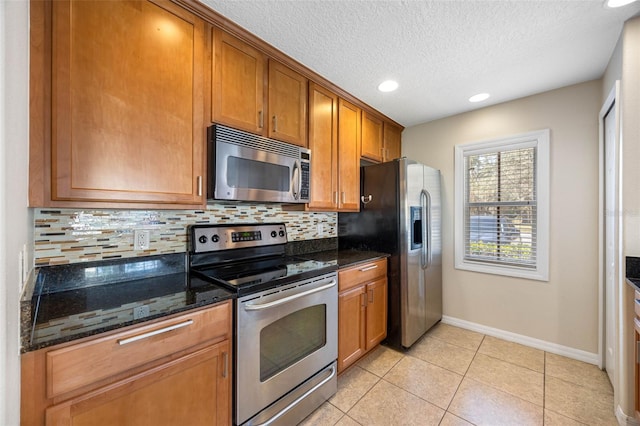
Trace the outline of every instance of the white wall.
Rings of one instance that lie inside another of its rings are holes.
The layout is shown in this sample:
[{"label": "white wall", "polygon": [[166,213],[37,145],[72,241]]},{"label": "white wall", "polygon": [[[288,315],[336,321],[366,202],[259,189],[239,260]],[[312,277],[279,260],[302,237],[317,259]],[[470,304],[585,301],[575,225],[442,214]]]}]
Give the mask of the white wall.
[{"label": "white wall", "polygon": [[[19,425],[20,368],[19,357],[19,288],[21,280],[19,270],[19,254],[24,244],[27,244],[27,252],[32,254],[32,212],[27,207],[28,185],[28,1],[0,1],[0,189],[0,293],[0,425]],[[28,264],[32,264],[32,258],[29,254]]]},{"label": "white wall", "polygon": [[[443,177],[443,289],[444,315],[574,349],[594,359],[598,349],[598,116],[601,103],[601,81],[597,80],[481,109],[406,129],[403,134],[403,155],[440,169]],[[454,199],[454,145],[522,133],[547,128],[551,129],[550,260],[550,282],[519,279],[454,269],[453,225]]]},{"label": "white wall", "polygon": [[[640,18],[636,18],[627,22],[623,30],[621,98],[622,130],[622,200],[623,256],[629,256],[640,257],[640,166],[640,104]],[[633,392],[634,382],[633,374],[634,364],[634,332],[633,321],[634,311],[633,307],[634,295],[631,287],[621,283],[621,289],[623,293],[621,310],[622,322],[620,326],[621,340],[621,363],[623,370],[626,374],[621,373],[620,394],[617,398],[624,413],[631,416],[634,410]]]},{"label": "white wall", "polygon": [[616,80],[620,80],[622,75],[622,53],[623,37],[621,35],[611,56],[609,62],[602,79],[603,82],[602,87],[602,91],[601,98],[603,104],[614,86]]}]

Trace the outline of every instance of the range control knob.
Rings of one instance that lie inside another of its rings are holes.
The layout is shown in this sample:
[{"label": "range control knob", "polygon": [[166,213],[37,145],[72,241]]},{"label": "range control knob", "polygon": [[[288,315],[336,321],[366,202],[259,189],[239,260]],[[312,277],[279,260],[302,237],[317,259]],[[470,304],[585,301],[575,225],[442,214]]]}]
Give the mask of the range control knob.
[{"label": "range control knob", "polygon": [[272,231],[271,233],[271,237],[274,238],[277,236],[277,232],[276,231]]},{"label": "range control knob", "polygon": [[202,235],[203,236],[200,236],[198,240],[201,244],[205,244],[208,240],[206,236]]},{"label": "range control knob", "polygon": [[279,236],[282,237],[286,236],[285,235],[285,232],[282,230],[279,231]]},{"label": "range control knob", "polygon": [[219,242],[219,236],[216,234],[215,233],[212,237],[212,242],[216,243]]}]

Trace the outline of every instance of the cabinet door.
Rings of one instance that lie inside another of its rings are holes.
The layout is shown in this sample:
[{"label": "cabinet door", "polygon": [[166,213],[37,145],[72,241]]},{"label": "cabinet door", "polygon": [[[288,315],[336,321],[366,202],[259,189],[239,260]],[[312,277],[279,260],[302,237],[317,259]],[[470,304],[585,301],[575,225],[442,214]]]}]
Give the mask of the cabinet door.
[{"label": "cabinet door", "polygon": [[[634,319],[634,326],[635,346],[634,350],[635,360],[635,415],[636,419],[640,420],[640,316],[636,315]],[[634,301],[636,306],[635,310],[637,314],[639,308],[640,302],[638,302],[638,293],[639,292],[635,291],[636,297]]]},{"label": "cabinet door", "polygon": [[361,286],[339,293],[338,299],[338,322],[339,326],[338,335],[338,372],[342,372],[347,367],[359,359],[365,352],[365,334],[366,330],[365,325],[366,299],[365,286]]},{"label": "cabinet door", "polygon": [[98,426],[103,425],[227,425],[231,423],[230,372],[229,340],[227,340],[125,380],[48,408],[46,412],[46,425]]},{"label": "cabinet door", "polygon": [[380,162],[383,160],[382,152],[383,144],[383,121],[367,112],[368,111],[362,111],[362,135],[361,156],[371,161]]},{"label": "cabinet door", "polygon": [[383,149],[384,156],[383,161],[390,161],[401,157],[401,135],[402,129],[392,123],[384,122],[383,128],[384,130],[384,138],[383,142],[384,146],[384,151]]},{"label": "cabinet door", "polygon": [[338,161],[338,136],[337,132],[338,126],[338,99],[336,95],[320,86],[310,82],[309,89],[309,147],[312,151],[311,160],[311,201],[309,205],[309,209],[324,209],[333,210],[337,209],[338,181],[337,165]]},{"label": "cabinet door", "polygon": [[367,298],[366,327],[366,350],[370,350],[384,339],[387,333],[387,278],[384,277],[366,285]]},{"label": "cabinet door", "polygon": [[259,51],[219,29],[214,29],[213,37],[214,41],[214,75],[212,89],[212,121],[257,134],[266,135],[265,118],[265,69],[266,60],[264,55]]},{"label": "cabinet door", "polygon": [[357,107],[341,99],[339,101],[338,126],[338,165],[339,187],[338,201],[339,211],[359,211],[360,205],[360,169],[359,165],[361,133],[361,110]]},{"label": "cabinet door", "polygon": [[269,60],[269,113],[270,117],[269,128],[269,137],[294,144],[307,148],[307,101],[308,79],[276,61]]},{"label": "cabinet door", "polygon": [[192,14],[167,1],[55,1],[53,7],[52,95],[51,199],[55,201],[109,201],[202,204],[201,181],[204,169],[204,153],[205,134],[203,122],[204,22]]}]

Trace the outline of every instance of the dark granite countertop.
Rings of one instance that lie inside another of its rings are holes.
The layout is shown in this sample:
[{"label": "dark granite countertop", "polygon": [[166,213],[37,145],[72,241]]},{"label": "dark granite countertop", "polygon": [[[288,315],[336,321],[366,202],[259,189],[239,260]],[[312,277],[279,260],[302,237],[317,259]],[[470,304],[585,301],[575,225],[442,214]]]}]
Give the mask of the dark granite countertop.
[{"label": "dark granite countertop", "polygon": [[[34,271],[21,302],[21,349],[22,353],[89,336],[234,298],[235,293],[215,284],[189,276],[186,265],[186,254],[173,254],[109,260],[42,267]],[[337,238],[296,242],[287,246],[287,254],[306,259],[332,263],[342,268],[388,256],[388,254],[368,251],[338,249]],[[142,311],[142,316],[133,314]]]},{"label": "dark granite countertop", "polygon": [[370,261],[376,259],[389,257],[389,254],[371,251],[332,249],[334,250],[327,250],[318,252],[302,254],[298,256],[312,260],[327,262],[336,261],[339,269],[342,269],[356,264]]},{"label": "dark granite countertop", "polygon": [[636,290],[640,291],[640,258],[636,257],[626,257],[626,277],[627,283],[633,286]]},{"label": "dark granite countertop", "polygon": [[[26,291],[21,302],[21,351],[26,352],[92,335],[234,298],[234,293],[219,286],[199,280],[190,280],[185,265],[185,254],[162,255],[54,266],[40,268],[34,276],[30,291]],[[141,311],[141,315],[134,315],[134,310]]]}]

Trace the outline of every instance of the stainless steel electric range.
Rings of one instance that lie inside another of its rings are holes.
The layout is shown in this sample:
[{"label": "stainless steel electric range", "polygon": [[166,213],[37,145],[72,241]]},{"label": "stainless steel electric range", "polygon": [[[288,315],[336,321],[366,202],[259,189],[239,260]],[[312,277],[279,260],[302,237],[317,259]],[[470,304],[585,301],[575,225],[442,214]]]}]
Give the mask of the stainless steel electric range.
[{"label": "stainless steel electric range", "polygon": [[281,223],[274,224],[192,225],[189,231],[190,242],[189,263],[192,287],[201,283],[217,283],[238,293],[235,307],[234,422],[238,425],[295,425],[336,392],[337,326],[337,264],[304,259],[285,255],[287,236],[285,225]]}]

